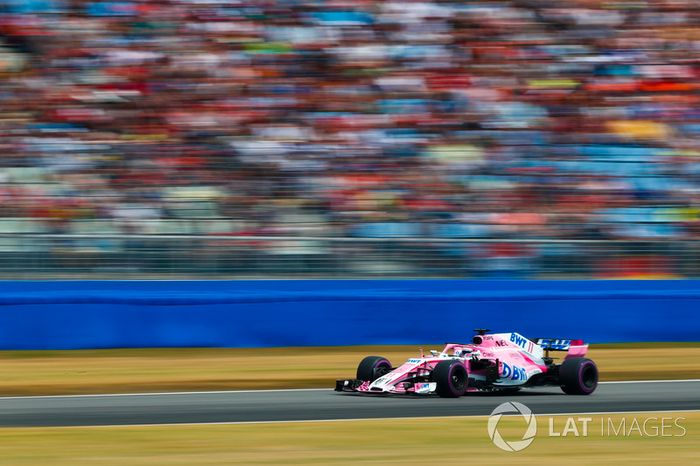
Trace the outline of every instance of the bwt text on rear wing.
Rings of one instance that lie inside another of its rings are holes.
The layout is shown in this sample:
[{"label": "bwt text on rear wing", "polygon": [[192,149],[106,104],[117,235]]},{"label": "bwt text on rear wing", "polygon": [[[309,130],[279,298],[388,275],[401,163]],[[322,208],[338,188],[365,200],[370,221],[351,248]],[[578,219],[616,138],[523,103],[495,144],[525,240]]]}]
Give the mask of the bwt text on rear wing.
[{"label": "bwt text on rear wing", "polygon": [[566,358],[583,356],[587,353],[588,345],[583,340],[577,339],[575,340],[567,339],[539,338],[535,342],[547,352],[552,351],[566,351],[567,353]]}]

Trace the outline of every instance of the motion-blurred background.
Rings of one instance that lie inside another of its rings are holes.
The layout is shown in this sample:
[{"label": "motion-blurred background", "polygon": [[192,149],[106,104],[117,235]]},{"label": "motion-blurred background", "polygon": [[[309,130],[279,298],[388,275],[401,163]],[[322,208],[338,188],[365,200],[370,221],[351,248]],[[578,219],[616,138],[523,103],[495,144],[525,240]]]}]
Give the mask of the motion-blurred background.
[{"label": "motion-blurred background", "polygon": [[7,277],[148,277],[152,276],[303,277],[458,277],[537,278],[686,277],[699,275],[700,180],[700,4],[695,0],[514,0],[510,1],[156,0],[116,1],[52,0],[0,0],[0,275]]},{"label": "motion-blurred background", "polygon": [[[511,462],[488,441],[486,420],[460,418],[277,424],[269,421],[416,415],[408,406],[375,399],[371,409],[330,393],[335,380],[353,376],[362,357],[377,353],[397,364],[447,341],[469,342],[476,326],[533,337],[584,339],[604,381],[624,381],[623,385],[602,385],[590,403],[557,394],[550,412],[697,409],[700,371],[700,207],[700,0],[0,0],[0,456],[5,464],[35,466],[198,464],[397,464]],[[518,464],[696,464],[700,414],[674,412],[688,422],[688,436],[643,439],[629,432],[629,438],[539,438]],[[426,400],[421,416],[469,414],[474,397],[452,408]],[[238,422],[263,420],[262,425],[172,426],[158,423]],[[121,427],[27,429],[23,426],[117,424]],[[520,398],[541,415],[550,397]],[[324,388],[328,391],[250,393],[257,389]],[[479,403],[498,405],[504,397],[479,397]]]}]

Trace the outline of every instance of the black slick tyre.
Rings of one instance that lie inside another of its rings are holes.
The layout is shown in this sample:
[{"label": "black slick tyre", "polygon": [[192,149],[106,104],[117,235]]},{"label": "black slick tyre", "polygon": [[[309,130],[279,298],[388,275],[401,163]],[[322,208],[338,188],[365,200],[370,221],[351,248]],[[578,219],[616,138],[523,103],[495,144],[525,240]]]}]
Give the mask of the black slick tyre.
[{"label": "black slick tyre", "polygon": [[367,356],[362,360],[358,366],[356,375],[357,379],[364,381],[369,381],[371,382],[377,379],[383,375],[391,371],[392,366],[388,359],[380,356]]}]

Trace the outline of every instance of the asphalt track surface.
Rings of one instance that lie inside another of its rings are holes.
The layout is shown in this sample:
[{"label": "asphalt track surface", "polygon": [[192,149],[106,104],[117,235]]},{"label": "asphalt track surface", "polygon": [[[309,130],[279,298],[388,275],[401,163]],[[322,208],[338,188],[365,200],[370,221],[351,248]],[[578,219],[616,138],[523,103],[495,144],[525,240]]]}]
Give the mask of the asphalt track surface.
[{"label": "asphalt track surface", "polygon": [[0,397],[0,426],[82,426],[196,423],[211,423],[320,420],[479,415],[488,415],[499,404],[513,399],[525,404],[536,414],[694,410],[700,409],[700,379],[690,381],[603,383],[592,396],[567,396],[555,387],[528,389],[509,395],[471,394],[458,399],[443,399],[436,397],[404,396],[365,396],[335,392],[330,390],[283,390],[110,395],[27,397]]}]

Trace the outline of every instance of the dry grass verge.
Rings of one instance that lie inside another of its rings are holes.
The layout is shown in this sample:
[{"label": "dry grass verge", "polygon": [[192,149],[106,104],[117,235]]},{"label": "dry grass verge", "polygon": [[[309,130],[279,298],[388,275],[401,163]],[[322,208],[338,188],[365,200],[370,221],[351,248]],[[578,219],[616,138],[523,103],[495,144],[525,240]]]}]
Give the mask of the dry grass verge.
[{"label": "dry grass verge", "polygon": [[[540,466],[544,464],[613,464],[617,465],[664,464],[697,464],[697,447],[700,442],[700,412],[591,416],[586,438],[579,427],[579,436],[548,437],[548,416],[538,417],[538,434],[532,444],[523,451],[512,453],[499,450],[488,439],[486,417],[470,417],[410,419],[391,419],[363,421],[221,425],[72,428],[38,428],[0,429],[0,457],[4,464],[15,466],[94,466],[114,466],[195,465],[199,466],[297,464],[337,465],[372,464],[422,465],[433,464],[504,464]],[[519,439],[525,430],[522,417],[500,419],[499,431],[507,441]],[[635,416],[640,426],[646,418],[657,418],[646,426],[646,434],[641,434],[632,428]],[[661,417],[666,417],[666,425],[673,425],[673,418],[683,417],[677,421],[686,433],[678,427],[667,428],[661,437]],[[561,433],[565,418],[555,417],[555,430]],[[608,421],[623,435],[607,435]],[[625,429],[618,428],[625,417]]]}]

